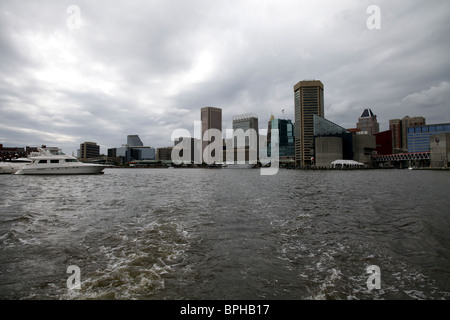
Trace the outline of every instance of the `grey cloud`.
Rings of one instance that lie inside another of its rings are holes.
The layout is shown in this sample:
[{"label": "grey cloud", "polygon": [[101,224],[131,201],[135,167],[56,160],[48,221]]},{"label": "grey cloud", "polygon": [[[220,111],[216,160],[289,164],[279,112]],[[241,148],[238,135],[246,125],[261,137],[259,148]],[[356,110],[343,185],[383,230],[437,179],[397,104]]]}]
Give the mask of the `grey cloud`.
[{"label": "grey cloud", "polygon": [[[200,119],[200,108],[209,105],[223,108],[223,128],[230,128],[232,115],[253,112],[260,117],[261,128],[265,127],[271,112],[281,117],[281,109],[285,109],[285,115],[293,120],[293,85],[302,79],[320,79],[325,85],[325,117],[346,127],[354,127],[363,107],[371,107],[385,130],[387,120],[407,115],[423,115],[430,121],[449,122],[447,108],[450,65],[447,57],[450,47],[448,42],[450,5],[447,1],[378,1],[382,16],[382,30],[368,30],[366,26],[366,8],[372,1],[356,1],[311,3],[295,1],[251,1],[243,3],[220,1],[77,1],[84,24],[80,30],[69,31],[66,26],[68,1],[1,1],[0,10],[0,71],[9,76],[0,79],[0,131],[1,143],[30,144],[53,138],[38,133],[45,132],[81,141],[60,143],[73,152],[82,141],[94,140],[105,148],[125,143],[127,134],[139,134],[144,143],[151,145],[169,145],[171,130],[178,128],[192,129],[193,121]],[[22,50],[30,47],[23,35],[28,33],[48,39],[58,36],[72,44],[70,55],[79,60],[77,66],[65,61],[70,57],[51,56],[66,53],[56,47],[43,62],[34,53]],[[45,74],[52,65],[58,71],[81,77],[81,82],[70,82],[40,81],[39,74]],[[10,131],[11,122],[19,127],[36,131]],[[203,77],[196,71],[196,67],[207,68]]]}]

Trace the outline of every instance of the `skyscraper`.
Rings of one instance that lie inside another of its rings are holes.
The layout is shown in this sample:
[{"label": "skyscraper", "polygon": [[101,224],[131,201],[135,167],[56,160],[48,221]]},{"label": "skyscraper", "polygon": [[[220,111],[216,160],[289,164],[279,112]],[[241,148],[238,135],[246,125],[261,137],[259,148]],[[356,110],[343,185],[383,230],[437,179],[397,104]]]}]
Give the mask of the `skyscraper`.
[{"label": "skyscraper", "polygon": [[310,165],[314,152],[314,132],[313,115],[315,114],[321,117],[324,117],[324,87],[321,81],[317,80],[305,80],[297,83],[294,87],[295,113],[295,157],[297,165],[306,166]]},{"label": "skyscraper", "polygon": [[358,119],[357,128],[361,130],[362,131],[366,131],[368,134],[373,135],[377,133],[379,133],[379,125],[377,121],[377,116],[373,113],[371,109],[364,109],[363,113],[361,115]]},{"label": "skyscraper", "polygon": [[280,160],[291,159],[295,157],[294,130],[294,126],[290,119],[278,119],[271,116],[268,127],[268,152],[270,156],[272,144],[271,139],[271,129],[278,129],[279,135],[278,143],[279,145],[279,154]]},{"label": "skyscraper", "polygon": [[212,137],[208,136],[204,136],[205,132],[210,129],[219,129],[222,133],[222,109],[213,107],[205,107],[201,109],[202,134],[202,160],[203,158],[203,152],[206,147],[212,142],[208,140]]},{"label": "skyscraper", "polygon": [[392,142],[393,152],[396,153],[400,153],[403,151],[402,148],[403,144],[402,143],[402,121],[399,119],[390,119],[389,122],[389,127],[392,133]]},{"label": "skyscraper", "polygon": [[[244,114],[233,116],[233,130],[240,129],[241,129],[245,132],[250,129],[251,129],[255,130],[258,135],[258,117],[254,114],[248,113],[250,114]],[[250,136],[249,139],[246,139],[245,144],[246,147],[253,146],[254,148],[257,144],[257,140],[255,141],[250,141],[249,142]]]},{"label": "skyscraper", "polygon": [[[241,161],[244,159],[238,159],[238,153],[244,155],[245,161],[250,162],[256,162],[258,158],[259,151],[258,136],[258,119],[257,115],[250,113],[246,114],[242,114],[233,116],[232,129],[233,127],[234,151],[234,161]],[[242,141],[242,137],[238,139],[239,134],[238,129],[242,129],[243,139]]]}]

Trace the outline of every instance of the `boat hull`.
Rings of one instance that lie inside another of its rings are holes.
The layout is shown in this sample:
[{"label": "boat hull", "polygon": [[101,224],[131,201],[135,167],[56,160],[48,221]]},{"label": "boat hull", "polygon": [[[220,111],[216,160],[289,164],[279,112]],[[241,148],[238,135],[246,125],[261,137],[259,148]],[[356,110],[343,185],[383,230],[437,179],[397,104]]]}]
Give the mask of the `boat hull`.
[{"label": "boat hull", "polygon": [[13,174],[22,168],[25,164],[21,163],[0,163],[0,174]]},{"label": "boat hull", "polygon": [[102,174],[106,166],[90,164],[86,164],[80,165],[78,164],[74,166],[41,166],[37,165],[35,166],[29,165],[23,167],[14,174],[21,175],[72,175],[95,174]]}]

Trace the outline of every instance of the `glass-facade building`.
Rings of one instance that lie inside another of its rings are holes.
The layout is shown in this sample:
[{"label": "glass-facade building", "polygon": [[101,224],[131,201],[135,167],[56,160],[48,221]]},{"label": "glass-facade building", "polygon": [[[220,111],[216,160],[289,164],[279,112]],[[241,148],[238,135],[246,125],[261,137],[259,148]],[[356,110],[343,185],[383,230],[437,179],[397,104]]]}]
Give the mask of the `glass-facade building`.
[{"label": "glass-facade building", "polygon": [[[277,119],[275,118],[270,121],[270,129],[279,129],[279,157],[295,157],[295,147],[294,130],[294,126],[290,119]],[[268,144],[268,151],[269,157],[271,154],[271,142],[269,139]]]},{"label": "glass-facade building", "polygon": [[313,132],[314,132],[314,136],[327,136],[335,134],[339,134],[350,133],[349,131],[342,127],[324,118],[314,114],[313,117],[313,123],[314,127]]},{"label": "glass-facade building", "polygon": [[[342,147],[342,159],[349,160],[353,160],[353,137],[351,132],[340,126],[324,118],[317,115],[313,115],[314,133],[314,146],[315,144],[315,139],[321,137],[337,137],[341,139]],[[317,161],[317,156],[315,153],[315,158]]]},{"label": "glass-facade building", "polygon": [[422,126],[426,125],[426,120],[423,116],[418,116],[412,117],[406,116],[401,119],[393,119],[389,120],[389,127],[392,132],[392,139],[393,149],[394,153],[399,153],[408,152],[407,136],[408,132],[408,127]]},{"label": "glass-facade building", "polygon": [[127,138],[127,145],[132,146],[143,146],[143,142],[141,140],[138,135],[128,135]]},{"label": "glass-facade building", "polygon": [[450,122],[445,124],[437,124],[418,126],[412,127],[408,127],[407,139],[408,141],[408,153],[425,152],[430,152],[430,136],[437,134],[444,133],[450,133]]}]

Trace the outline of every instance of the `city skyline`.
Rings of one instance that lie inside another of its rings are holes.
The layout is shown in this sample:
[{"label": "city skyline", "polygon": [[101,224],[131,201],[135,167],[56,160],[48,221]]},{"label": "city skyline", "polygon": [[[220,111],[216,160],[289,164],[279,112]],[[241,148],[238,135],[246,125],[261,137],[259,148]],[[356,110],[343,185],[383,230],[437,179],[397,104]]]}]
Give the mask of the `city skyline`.
[{"label": "city skyline", "polygon": [[[450,64],[446,56],[450,46],[446,40],[450,4],[444,1],[403,3],[380,1],[376,4],[381,8],[381,30],[371,30],[366,26],[368,2],[355,3],[351,1],[316,3],[294,1],[232,4],[195,1],[187,3],[163,2],[159,4],[79,1],[76,5],[81,19],[78,25],[74,15],[66,10],[72,3],[2,1],[0,5],[0,70],[5,76],[0,81],[0,143],[6,146],[59,146],[67,154],[75,153],[81,143],[92,140],[100,144],[102,154],[108,149],[123,144],[125,135],[136,133],[149,145],[160,147],[171,145],[170,132],[178,128],[191,129],[193,121],[198,121],[198,109],[210,105],[223,109],[224,129],[231,128],[232,118],[236,114],[255,113],[264,125],[273,113],[276,118],[294,119],[294,100],[291,87],[303,79],[320,79],[325,85],[325,118],[351,129],[363,109],[370,108],[376,113],[381,131],[389,130],[389,119],[400,119],[406,116],[423,116],[430,123],[449,123],[448,102],[450,98]],[[173,19],[162,19],[169,14]]]}]

